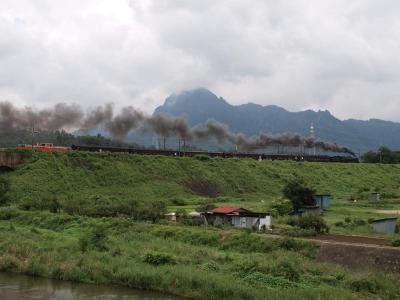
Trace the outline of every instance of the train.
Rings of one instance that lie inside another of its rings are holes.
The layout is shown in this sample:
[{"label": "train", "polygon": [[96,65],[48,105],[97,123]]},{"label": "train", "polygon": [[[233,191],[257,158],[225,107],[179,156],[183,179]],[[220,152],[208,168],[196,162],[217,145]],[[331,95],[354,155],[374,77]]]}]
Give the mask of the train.
[{"label": "train", "polygon": [[71,147],[58,146],[54,146],[54,144],[50,143],[39,143],[41,144],[32,145],[22,144],[17,146],[16,148],[19,149],[30,149],[47,152],[48,151],[63,151],[61,152],[71,151]]},{"label": "train", "polygon": [[70,147],[56,146],[50,143],[42,143],[35,145],[18,145],[17,149],[31,149],[41,151],[60,151],[64,152],[73,151],[100,152],[118,152],[135,154],[140,155],[157,155],[177,157],[191,157],[205,155],[210,157],[233,158],[248,158],[258,160],[284,160],[299,161],[322,162],[358,163],[359,163],[359,159],[357,157],[348,155],[315,155],[273,154],[257,153],[235,152],[220,152],[198,151],[192,151],[152,149],[131,148],[123,147],[96,146],[74,145]]},{"label": "train", "polygon": [[144,149],[136,148],[114,147],[87,146],[77,145],[72,145],[71,149],[77,151],[102,152],[104,151],[109,152],[122,152],[140,155],[157,155],[179,157],[192,157],[201,155],[205,155],[210,157],[233,158],[249,158],[259,160],[286,160],[299,161],[322,162],[358,163],[359,163],[359,159],[357,157],[348,155],[304,155],[282,154],[247,153],[243,152],[220,152],[198,151],[167,150],[157,149]]}]

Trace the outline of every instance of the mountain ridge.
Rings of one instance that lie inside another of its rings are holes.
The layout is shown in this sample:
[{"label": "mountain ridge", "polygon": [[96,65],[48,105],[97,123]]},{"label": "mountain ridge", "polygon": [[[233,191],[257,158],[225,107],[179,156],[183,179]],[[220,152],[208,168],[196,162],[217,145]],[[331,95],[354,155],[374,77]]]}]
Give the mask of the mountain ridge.
[{"label": "mountain ridge", "polygon": [[316,129],[316,138],[324,141],[337,143],[351,148],[357,152],[362,152],[372,149],[377,149],[381,144],[393,148],[400,148],[400,123],[372,118],[368,120],[347,119],[343,120],[338,119],[329,110],[321,110],[315,111],[310,109],[296,112],[289,111],[277,105],[262,105],[250,102],[238,105],[232,105],[225,99],[204,88],[197,88],[168,96],[163,105],[156,108],[154,114],[162,113],[174,116],[186,115],[190,126],[203,124],[209,119],[214,119],[229,126],[232,132],[241,132],[247,135],[253,135],[263,132],[277,134],[289,132],[296,133],[306,136],[310,135],[309,129],[310,123],[314,122]]}]

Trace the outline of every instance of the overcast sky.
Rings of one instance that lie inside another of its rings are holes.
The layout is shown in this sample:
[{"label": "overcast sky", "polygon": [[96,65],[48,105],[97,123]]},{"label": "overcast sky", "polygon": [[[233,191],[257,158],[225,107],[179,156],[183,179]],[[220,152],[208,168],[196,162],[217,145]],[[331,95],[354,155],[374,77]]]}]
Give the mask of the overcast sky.
[{"label": "overcast sky", "polygon": [[132,105],[150,113],[172,92],[203,86],[234,104],[253,102],[265,105],[276,104],[293,111],[305,109],[327,109],[340,118],[379,118],[400,121],[400,1],[394,0],[324,0],[269,1],[247,0],[71,0],[65,1],[43,0],[0,0],[0,101],[7,100],[19,105],[28,105],[40,108],[58,102],[80,103],[88,107],[113,101],[117,106]]}]

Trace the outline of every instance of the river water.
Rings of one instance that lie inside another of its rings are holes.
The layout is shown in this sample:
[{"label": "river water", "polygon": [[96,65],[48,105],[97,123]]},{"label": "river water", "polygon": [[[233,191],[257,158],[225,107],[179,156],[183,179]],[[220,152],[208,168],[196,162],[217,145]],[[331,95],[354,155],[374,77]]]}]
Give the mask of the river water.
[{"label": "river water", "polygon": [[9,273],[4,273],[0,272],[0,300],[77,300],[140,300],[179,300],[180,298],[155,292],[151,292],[117,286],[112,286],[85,284],[60,281]]}]

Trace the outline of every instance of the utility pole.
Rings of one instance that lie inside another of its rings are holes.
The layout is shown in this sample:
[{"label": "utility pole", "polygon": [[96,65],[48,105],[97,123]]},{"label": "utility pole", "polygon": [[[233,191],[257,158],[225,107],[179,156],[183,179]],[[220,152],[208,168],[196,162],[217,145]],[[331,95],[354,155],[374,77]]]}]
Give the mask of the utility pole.
[{"label": "utility pole", "polygon": [[33,122],[31,130],[31,147],[33,150],[34,146],[34,134],[36,134],[40,132],[37,130],[35,130],[35,125]]}]

